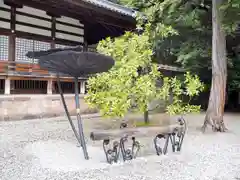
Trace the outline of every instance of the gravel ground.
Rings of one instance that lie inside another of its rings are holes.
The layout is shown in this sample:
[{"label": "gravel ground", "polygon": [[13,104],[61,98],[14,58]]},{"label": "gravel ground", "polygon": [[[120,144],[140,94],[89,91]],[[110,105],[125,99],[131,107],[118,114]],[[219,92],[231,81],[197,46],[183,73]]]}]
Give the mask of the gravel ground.
[{"label": "gravel ground", "polygon": [[[189,128],[184,142],[182,151],[179,153],[170,153],[165,156],[155,156],[151,137],[140,138],[139,140],[143,146],[141,150],[141,156],[135,160],[129,162],[110,165],[106,164],[104,155],[101,147],[101,143],[93,143],[87,139],[89,152],[91,159],[87,162],[83,160],[82,153],[73,136],[67,121],[62,120],[65,118],[58,118],[43,120],[37,120],[9,122],[0,122],[0,180],[115,180],[119,179],[124,180],[170,180],[174,179],[179,180],[240,180],[240,120],[238,115],[225,115],[226,122],[230,132],[224,133],[212,133],[208,132],[204,134],[200,133],[196,128],[202,123],[203,115],[191,116],[187,117]],[[88,134],[92,126],[97,119],[85,119],[84,124],[86,131],[85,133]]]}]

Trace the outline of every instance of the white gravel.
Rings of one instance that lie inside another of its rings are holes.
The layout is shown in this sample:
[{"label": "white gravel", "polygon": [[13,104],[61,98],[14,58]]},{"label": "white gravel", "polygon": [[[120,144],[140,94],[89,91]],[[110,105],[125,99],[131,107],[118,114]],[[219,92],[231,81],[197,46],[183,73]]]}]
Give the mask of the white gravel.
[{"label": "white gravel", "polygon": [[[88,161],[84,161],[81,149],[76,146],[76,142],[66,121],[48,120],[20,121],[18,122],[0,122],[0,180],[119,180],[202,180],[240,180],[240,116],[229,116],[227,119],[227,125],[230,130],[228,133],[209,133],[203,134],[196,130],[196,126],[191,124],[184,142],[182,152],[178,153],[170,153],[165,156],[155,156],[151,138],[149,137],[139,139],[142,145],[141,157],[133,161],[111,165],[105,164],[105,157],[103,153],[101,143],[93,143],[88,140],[88,149],[91,159]],[[199,116],[193,118],[194,121],[203,120]]]},{"label": "white gravel", "polygon": [[50,169],[56,171],[66,172],[73,171],[79,171],[83,170],[98,169],[106,167],[106,159],[102,150],[100,147],[96,147],[88,146],[87,148],[90,155],[90,158],[87,162],[84,158],[81,148],[75,144],[64,141],[48,140],[50,141],[39,141],[32,144],[27,145],[24,150],[26,154],[32,155],[38,158],[40,163],[41,167]]}]

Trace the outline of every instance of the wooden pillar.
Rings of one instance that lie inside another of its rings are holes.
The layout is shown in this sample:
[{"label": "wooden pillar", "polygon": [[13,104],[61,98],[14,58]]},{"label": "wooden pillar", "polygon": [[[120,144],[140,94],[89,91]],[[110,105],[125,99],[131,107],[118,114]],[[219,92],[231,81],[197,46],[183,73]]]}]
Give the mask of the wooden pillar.
[{"label": "wooden pillar", "polygon": [[51,49],[55,48],[55,44],[56,34],[56,18],[60,17],[62,17],[51,12],[47,12],[46,14],[51,17]]},{"label": "wooden pillar", "polygon": [[51,21],[52,19],[51,33],[51,39],[52,37],[51,45],[51,49],[54,49],[55,48],[55,44],[56,32],[56,17],[54,16],[53,15]]},{"label": "wooden pillar", "polygon": [[86,82],[85,80],[81,80],[80,83],[80,94],[85,94],[85,90]]},{"label": "wooden pillar", "polygon": [[16,46],[15,48],[16,42],[15,43],[16,39],[15,31],[16,17],[16,9],[15,7],[11,7],[11,33],[9,37],[9,48],[8,57],[10,58],[7,58],[11,61],[15,61],[15,52]]},{"label": "wooden pillar", "polygon": [[[87,37],[88,27],[86,22],[83,22],[84,26],[84,37],[83,35],[84,38],[83,51],[88,51],[88,46]],[[81,21],[80,23],[82,23]]]},{"label": "wooden pillar", "polygon": [[[16,28],[15,25],[16,27],[16,8],[15,6],[11,6],[11,13],[10,18],[11,16],[10,22],[11,34],[9,35],[9,39],[8,56],[8,60],[13,62],[14,61],[16,60],[16,36],[15,32]],[[14,82],[15,81],[11,81],[7,79],[6,78],[5,85],[5,94],[10,94],[11,89],[13,90],[15,89]],[[14,70],[16,69],[12,69],[10,70]],[[8,86],[9,84],[9,88]]]},{"label": "wooden pillar", "polygon": [[51,78],[49,81],[48,79],[47,86],[47,94],[52,94],[53,92],[53,82]]},{"label": "wooden pillar", "polygon": [[84,42],[83,51],[86,51],[84,52],[88,51],[88,44],[85,40]]},{"label": "wooden pillar", "polygon": [[4,93],[5,95],[9,95],[10,94],[11,86],[10,88],[11,80],[8,78],[6,78],[5,81]]}]

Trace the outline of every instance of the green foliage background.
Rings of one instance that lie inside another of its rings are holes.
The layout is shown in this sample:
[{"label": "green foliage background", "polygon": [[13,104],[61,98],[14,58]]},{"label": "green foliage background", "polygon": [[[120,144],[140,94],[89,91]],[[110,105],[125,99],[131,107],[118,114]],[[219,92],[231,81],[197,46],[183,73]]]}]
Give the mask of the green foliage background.
[{"label": "green foliage background", "polygon": [[[138,10],[145,13],[155,28],[151,29],[157,33],[156,29],[163,24],[171,27],[177,32],[174,36],[170,36],[163,38],[160,36],[155,36],[156,38],[152,40],[152,43],[156,52],[156,60],[160,63],[178,65],[191,72],[197,73],[205,83],[210,84],[211,82],[211,51],[212,29],[212,0],[156,0],[152,1],[146,0],[119,0],[118,3],[131,7],[133,7]],[[234,41],[236,33],[236,28],[240,18],[240,0],[223,0],[223,4],[220,8],[222,11],[224,19],[222,23],[226,32],[227,38],[227,42]],[[239,90],[240,80],[234,73],[240,71],[239,67],[240,61],[237,61],[237,54],[234,50],[235,43],[234,45],[228,43],[229,48],[228,49],[228,91]]]}]

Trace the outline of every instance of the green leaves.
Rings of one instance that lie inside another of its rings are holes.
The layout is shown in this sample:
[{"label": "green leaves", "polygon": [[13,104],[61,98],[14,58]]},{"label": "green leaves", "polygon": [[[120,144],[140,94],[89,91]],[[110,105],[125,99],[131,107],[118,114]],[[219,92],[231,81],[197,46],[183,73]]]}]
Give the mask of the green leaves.
[{"label": "green leaves", "polygon": [[186,88],[185,94],[190,97],[192,97],[196,95],[200,95],[198,94],[204,90],[204,88],[203,83],[202,83],[197,75],[190,75],[190,74],[188,71],[185,75],[185,81],[184,81]]},{"label": "green leaves", "polygon": [[240,55],[236,56],[236,57],[232,59],[232,66],[229,67],[228,72],[228,88],[231,92],[231,90],[236,90],[240,89],[240,62],[239,64],[240,60]]},{"label": "green leaves", "polygon": [[222,12],[223,20],[223,26],[227,34],[233,34],[236,30],[237,24],[239,23],[240,13],[240,1],[238,0],[229,0],[225,1],[220,8],[221,12]]},{"label": "green leaves", "polygon": [[[155,82],[160,76],[156,65],[152,63],[152,47],[149,39],[149,35],[147,29],[143,34],[139,35],[131,32],[126,32],[123,36],[113,39],[108,38],[101,41],[98,45],[97,50],[101,53],[112,56],[115,60],[116,64],[109,72],[98,75],[89,79],[88,84],[89,91],[86,99],[89,104],[100,109],[102,114],[108,116],[116,116],[123,117],[128,111],[128,110],[134,106],[137,111],[143,112],[147,109],[147,105],[150,100],[156,96],[156,89]],[[139,69],[148,70],[148,72],[143,74],[139,72]]]},{"label": "green leaves", "polygon": [[[148,33],[143,33],[142,35],[138,35],[128,32],[121,37],[110,40],[109,38],[100,42],[97,49],[102,53],[109,55],[115,58],[116,64],[109,72],[103,73],[90,78],[88,82],[88,95],[86,98],[87,102],[92,106],[98,108],[103,115],[108,116],[112,116],[123,117],[130,109],[139,112],[145,112],[148,108],[148,104],[153,100],[157,99],[168,102],[170,97],[170,92],[173,92],[173,100],[172,104],[168,104],[165,111],[170,114],[184,114],[194,112],[199,112],[200,106],[191,105],[187,102],[183,100],[183,96],[191,98],[199,94],[203,89],[203,85],[197,75],[191,75],[188,71],[185,75],[185,80],[183,81],[176,77],[163,77],[158,70],[157,65],[152,62],[152,56],[151,43],[149,42]],[[163,82],[161,87],[157,87],[156,82],[161,78]]]},{"label": "green leaves", "polygon": [[[153,38],[157,37],[163,40],[170,36],[177,35],[177,33],[172,27],[158,23],[156,26],[152,26],[153,25],[149,23],[144,25],[144,32],[140,35],[132,32],[127,32],[122,36],[114,39],[108,38],[98,43],[97,51],[101,53],[111,56],[115,59],[115,66],[108,72],[100,74],[90,78],[88,82],[88,94],[86,97],[86,101],[92,106],[99,109],[102,114],[106,116],[111,116],[123,117],[130,109],[142,113],[148,110],[148,106],[150,102],[157,99],[168,102],[170,97],[170,92],[173,91],[173,103],[167,106],[166,109],[167,113],[172,114],[181,114],[195,112],[200,109],[200,106],[195,106],[185,102],[182,98],[184,96],[192,97],[199,94],[202,90],[202,84],[197,76],[193,76],[188,73],[185,76],[185,81],[182,81],[176,77],[163,77],[159,71],[157,65],[153,63]],[[163,79],[163,85],[157,88],[156,83],[158,79]],[[139,27],[143,26],[141,23]],[[157,28],[153,31],[154,27]]]},{"label": "green leaves", "polygon": [[[167,114],[168,113],[172,115],[175,114],[182,114],[195,113],[200,111],[201,106],[197,105],[191,105],[190,102],[193,97],[198,96],[200,92],[204,91],[204,84],[202,83],[197,75],[192,75],[188,72],[184,75],[185,79],[183,83],[179,78],[178,80],[176,76],[172,78],[167,82],[170,82],[170,86],[172,90],[173,96],[173,102],[166,107]],[[190,101],[186,102],[186,98],[190,99],[188,100]]]}]

